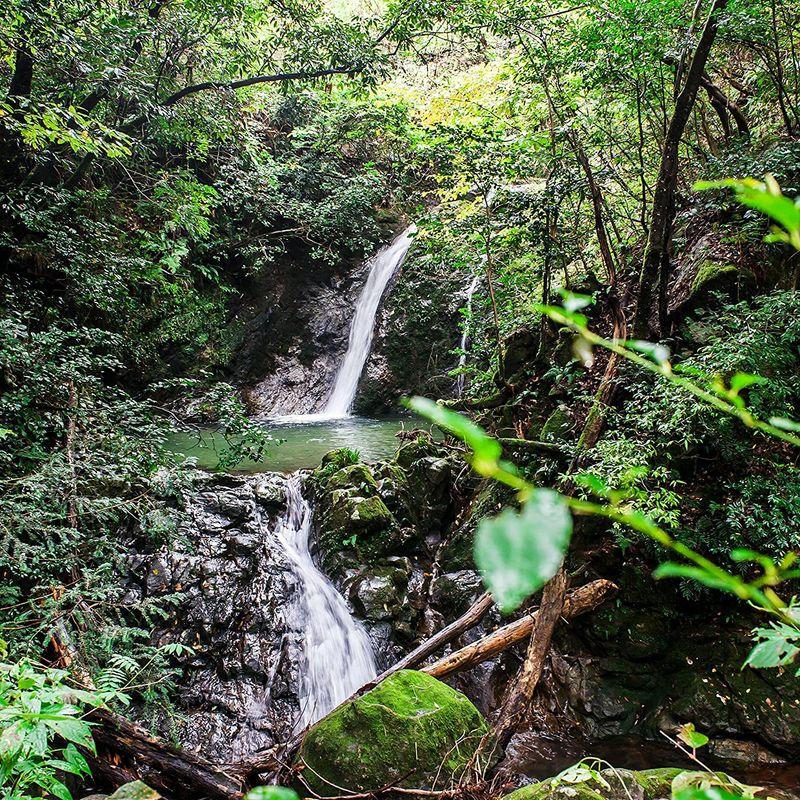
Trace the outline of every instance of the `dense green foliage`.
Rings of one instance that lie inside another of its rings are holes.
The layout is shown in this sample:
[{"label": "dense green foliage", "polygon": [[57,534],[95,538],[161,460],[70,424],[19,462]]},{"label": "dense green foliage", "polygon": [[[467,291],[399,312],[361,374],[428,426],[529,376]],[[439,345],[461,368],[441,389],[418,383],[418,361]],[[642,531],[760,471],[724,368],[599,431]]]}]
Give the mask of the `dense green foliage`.
[{"label": "dense green foliage", "polygon": [[[480,523],[475,554],[500,607],[513,609],[555,574],[572,535],[569,511],[598,515],[618,558],[654,562],[664,545],[685,559],[668,574],[728,590],[773,613],[774,627],[759,629],[752,666],[786,665],[797,656],[796,608],[773,598],[775,585],[796,577],[791,554],[800,548],[800,483],[791,420],[800,418],[800,308],[797,300],[800,163],[800,12],[790,0],[595,0],[572,7],[546,0],[356,3],[248,0],[9,0],[0,10],[0,629],[15,662],[0,674],[0,710],[6,721],[29,703],[60,703],[62,674],[31,671],[24,660],[58,662],[69,651],[94,678],[119,687],[132,674],[144,700],[165,703],[182,653],[152,646],[150,633],[181,597],[136,598],[124,589],[130,551],[157,547],[174,536],[192,477],[166,446],[175,421],[217,425],[231,442],[220,465],[258,455],[273,442],[251,419],[233,365],[246,340],[240,311],[262,292],[277,303],[283,281],[314,273],[341,278],[402,220],[416,219],[419,231],[405,267],[425,290],[399,294],[405,325],[423,339],[452,336],[443,353],[408,354],[406,341],[388,349],[396,362],[416,359],[418,372],[435,363],[435,386],[462,385],[461,409],[474,412],[483,428],[434,406],[417,406],[471,446],[475,470],[515,488],[522,504]],[[27,783],[62,798],[55,771],[86,773],[70,748],[54,760],[51,731],[4,746],[2,768],[23,798]],[[545,444],[576,460],[568,470],[559,461],[521,456],[519,470],[503,462],[499,440]],[[466,347],[441,324],[442,309],[460,307]],[[324,478],[359,461],[355,452],[341,449],[317,473]],[[461,298],[477,275],[470,312]],[[774,175],[763,184],[728,179]],[[73,718],[79,711],[66,703],[55,710]]]}]

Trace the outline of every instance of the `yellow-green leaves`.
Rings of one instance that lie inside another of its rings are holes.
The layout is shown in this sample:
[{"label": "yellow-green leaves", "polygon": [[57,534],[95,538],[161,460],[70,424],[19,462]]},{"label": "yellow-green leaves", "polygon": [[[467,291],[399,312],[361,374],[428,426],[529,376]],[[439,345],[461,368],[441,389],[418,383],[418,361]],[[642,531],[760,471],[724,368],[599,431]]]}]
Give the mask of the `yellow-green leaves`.
[{"label": "yellow-green leaves", "polygon": [[280,786],[259,786],[249,791],[245,797],[245,800],[299,800],[297,793],[293,790],[289,788]]},{"label": "yellow-green leaves", "polygon": [[779,186],[772,175],[766,175],[763,183],[753,179],[736,180],[730,179],[715,181],[702,181],[695,184],[694,189],[699,190],[729,188],[735,191],[739,202],[767,215],[776,223],[768,240],[788,243],[800,251],[800,197],[793,200],[783,195]]},{"label": "yellow-green leaves", "polygon": [[557,571],[567,549],[572,531],[571,513],[561,496],[552,490],[536,489],[519,512],[509,508],[496,517],[483,519],[478,526],[474,550],[475,560],[491,593],[500,609],[507,612],[512,611],[547,582]]},{"label": "yellow-green leaves", "polygon": [[696,730],[695,725],[690,722],[681,726],[681,727],[676,737],[694,751],[699,748],[705,746],[709,741],[709,737],[702,733]]}]

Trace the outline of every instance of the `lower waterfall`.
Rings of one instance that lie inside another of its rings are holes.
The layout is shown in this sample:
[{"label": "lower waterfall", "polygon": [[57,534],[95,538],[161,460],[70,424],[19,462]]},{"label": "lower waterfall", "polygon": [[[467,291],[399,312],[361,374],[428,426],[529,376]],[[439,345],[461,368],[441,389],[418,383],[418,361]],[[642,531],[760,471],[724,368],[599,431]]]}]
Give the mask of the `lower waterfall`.
[{"label": "lower waterfall", "polygon": [[371,644],[365,628],[353,618],[344,599],[314,564],[309,547],[312,516],[310,504],[303,498],[301,476],[295,474],[288,477],[286,484],[286,511],[275,530],[275,535],[281,543],[299,581],[300,592],[293,600],[295,615],[293,623],[300,628],[302,653],[299,674],[298,698],[300,705],[300,715],[296,723],[296,731],[320,719],[378,673]]}]

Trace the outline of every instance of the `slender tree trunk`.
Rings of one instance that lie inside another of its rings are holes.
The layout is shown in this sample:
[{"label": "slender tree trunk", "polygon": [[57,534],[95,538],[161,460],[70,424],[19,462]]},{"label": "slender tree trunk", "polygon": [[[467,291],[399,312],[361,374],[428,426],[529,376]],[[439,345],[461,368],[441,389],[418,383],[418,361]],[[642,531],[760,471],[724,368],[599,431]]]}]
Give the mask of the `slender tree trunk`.
[{"label": "slender tree trunk", "polygon": [[[14,66],[8,91],[9,104],[13,110],[14,117],[20,115],[20,102],[29,98],[31,93],[34,69],[34,60],[29,46],[25,44],[18,44],[15,54]],[[0,186],[7,186],[14,183],[21,169],[23,160],[23,150],[21,140],[17,132],[4,125],[0,125]]]},{"label": "slender tree trunk", "polygon": [[9,87],[9,96],[17,98],[27,98],[31,95],[33,77],[34,61],[30,48],[26,45],[22,44],[17,47],[15,58],[14,70]]},{"label": "slender tree trunk", "polygon": [[540,608],[529,642],[525,661],[514,682],[509,684],[498,718],[498,722],[494,729],[496,744],[499,748],[505,748],[522,720],[527,716],[533,695],[540,678],[548,655],[553,634],[557,623],[561,615],[567,590],[567,578],[563,566],[544,588]]},{"label": "slender tree trunk", "polygon": [[728,0],[713,0],[709,14],[687,71],[683,86],[677,97],[665,138],[658,177],[654,189],[653,204],[649,228],[650,232],[640,275],[634,327],[637,336],[659,338],[666,326],[667,306],[667,283],[669,272],[669,252],[674,216],[674,198],[679,162],[679,145],[694,106],[717,31],[719,16],[726,7]]}]

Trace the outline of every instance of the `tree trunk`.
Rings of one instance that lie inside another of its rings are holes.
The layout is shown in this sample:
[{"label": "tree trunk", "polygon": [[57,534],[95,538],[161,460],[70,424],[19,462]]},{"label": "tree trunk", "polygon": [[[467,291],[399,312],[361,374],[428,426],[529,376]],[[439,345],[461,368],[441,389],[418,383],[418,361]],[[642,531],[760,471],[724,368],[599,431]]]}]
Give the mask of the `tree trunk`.
[{"label": "tree trunk", "polygon": [[526,716],[546,661],[555,627],[562,613],[567,589],[567,578],[563,566],[548,583],[543,590],[541,604],[530,638],[525,661],[515,681],[509,684],[498,716],[498,723],[494,728],[495,747],[504,749],[510,740],[520,723]]},{"label": "tree trunk", "polygon": [[669,251],[674,215],[674,197],[679,163],[679,145],[694,106],[698,91],[701,85],[707,61],[716,37],[719,15],[726,8],[728,0],[713,0],[709,14],[689,66],[683,86],[678,95],[666,134],[658,177],[655,185],[648,240],[640,275],[634,329],[639,338],[659,338],[666,327],[667,305],[667,282],[669,274]]},{"label": "tree trunk", "polygon": [[[495,656],[512,646],[523,641],[531,635],[539,614],[538,610],[506,625],[459,650],[421,669],[421,671],[438,678],[442,678],[454,672],[466,670]],[[561,613],[564,619],[569,620],[592,611],[615,594],[618,588],[611,581],[600,579],[568,592],[565,597]]]}]

